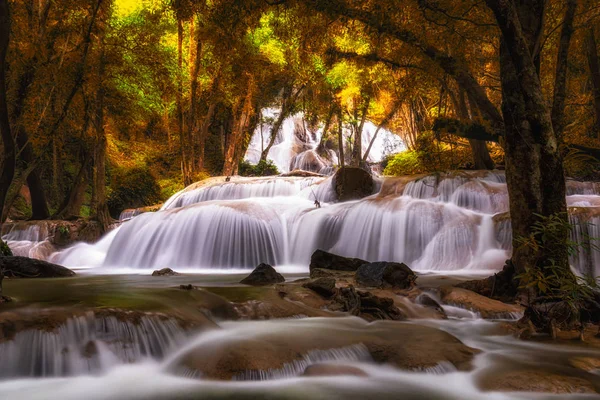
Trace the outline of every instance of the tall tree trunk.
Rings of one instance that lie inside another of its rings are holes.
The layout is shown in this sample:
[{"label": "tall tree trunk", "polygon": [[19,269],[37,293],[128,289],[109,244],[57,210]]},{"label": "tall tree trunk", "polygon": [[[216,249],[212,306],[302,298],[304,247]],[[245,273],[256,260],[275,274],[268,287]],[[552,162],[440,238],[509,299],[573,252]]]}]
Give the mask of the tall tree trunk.
[{"label": "tall tree trunk", "polygon": [[587,29],[586,42],[586,50],[588,63],[592,84],[593,100],[595,115],[594,132],[596,136],[600,136],[600,64],[595,36],[593,28],[591,27]]},{"label": "tall tree trunk", "polygon": [[[494,168],[494,163],[490,155],[485,141],[473,139],[468,139],[472,151],[475,169],[482,170],[490,170]],[[458,112],[461,119],[466,120],[472,119],[469,113],[464,90],[461,88],[459,92],[458,107]]]},{"label": "tall tree trunk", "polygon": [[529,246],[521,245],[520,239],[531,237],[541,217],[557,216],[566,220],[567,216],[565,179],[558,139],[553,129],[551,114],[543,95],[539,72],[539,41],[543,28],[544,0],[518,0],[518,6],[504,0],[485,0],[494,13],[502,34],[500,59],[503,102],[502,107],[506,130],[505,141],[506,173],[513,237],[513,263],[518,274],[535,267],[544,268],[552,263],[569,273],[566,232],[553,238],[541,248],[536,250]]},{"label": "tall tree trunk", "polygon": [[352,165],[356,167],[360,166],[362,159],[362,135],[368,112],[370,100],[370,97],[367,97],[364,101],[363,107],[361,110],[361,119],[359,124],[355,130],[354,143],[352,151]]},{"label": "tall tree trunk", "polygon": [[568,0],[561,33],[557,58],[556,73],[555,77],[553,102],[552,109],[552,121],[554,132],[557,137],[562,137],[564,125],[564,114],[567,84],[568,58],[570,45],[573,32],[573,23],[578,1],[576,0]]},{"label": "tall tree trunk", "polygon": [[250,126],[254,111],[253,102],[254,79],[251,75],[248,79],[248,84],[246,96],[244,98],[239,110],[234,110],[234,122],[230,136],[225,150],[223,171],[223,175],[228,176],[232,175],[237,171],[237,167],[239,154],[236,154],[244,134]]},{"label": "tall tree trunk", "polygon": [[304,85],[303,85],[294,92],[293,86],[284,87],[282,97],[282,105],[280,113],[276,121],[275,121],[269,134],[269,142],[266,148],[264,148],[261,154],[260,161],[266,161],[270,150],[274,144],[283,124],[285,120],[290,114],[298,98],[304,89]]},{"label": "tall tree trunk", "polygon": [[180,145],[181,159],[181,167],[184,185],[187,186],[191,184],[192,180],[188,156],[189,152],[188,147],[192,145],[191,143],[186,143],[186,136],[184,130],[183,96],[183,26],[183,22],[181,18],[178,18],[177,23],[178,45],[177,43],[178,57],[178,64],[177,87],[176,99],[177,117],[178,129]]},{"label": "tall tree trunk", "polygon": [[197,98],[198,94],[198,78],[200,70],[201,61],[202,45],[199,35],[199,31],[196,33],[194,18],[193,16],[190,21],[189,37],[190,43],[190,93],[189,100],[190,106],[188,122],[187,140],[189,144],[190,156],[188,160],[190,164],[188,167],[191,172],[194,173],[197,165],[201,165],[201,161],[196,165],[195,157],[195,145],[198,141],[198,123],[197,106],[198,102]]},{"label": "tall tree trunk", "polygon": [[208,110],[203,122],[198,137],[199,144],[198,159],[198,170],[203,171],[205,167],[205,161],[204,163],[205,154],[206,140],[209,134],[209,130],[212,124],[217,108],[217,103],[213,101],[209,106]]},{"label": "tall tree trunk", "polygon": [[345,157],[344,153],[344,149],[343,126],[343,117],[341,105],[337,105],[338,132],[338,147],[339,167],[343,169],[345,162],[344,157]]},{"label": "tall tree trunk", "polygon": [[0,175],[0,228],[4,218],[4,211],[6,198],[11,184],[14,178],[16,161],[15,144],[11,131],[10,126],[7,102],[6,77],[6,56],[9,44],[10,26],[10,15],[9,11],[8,0],[0,0],[0,130],[3,146],[2,171]]},{"label": "tall tree trunk", "polygon": [[397,100],[393,105],[390,111],[384,118],[377,128],[368,146],[362,159],[362,163],[366,163],[371,150],[374,143],[381,129],[385,128],[401,107],[402,103],[401,101]]},{"label": "tall tree trunk", "polygon": [[96,218],[101,224],[106,231],[112,222],[107,204],[106,189],[106,148],[107,142],[105,130],[104,111],[104,107],[105,91],[104,82],[106,63],[104,51],[102,48],[98,70],[98,87],[96,95],[96,118],[95,122],[96,140],[94,163],[96,204],[95,211]]},{"label": "tall tree trunk", "polygon": [[68,194],[65,197],[61,205],[56,213],[53,217],[53,219],[66,219],[71,217],[75,217],[80,215],[81,208],[83,204],[85,191],[87,185],[86,178],[89,165],[92,158],[86,154],[83,161],[79,171]]}]

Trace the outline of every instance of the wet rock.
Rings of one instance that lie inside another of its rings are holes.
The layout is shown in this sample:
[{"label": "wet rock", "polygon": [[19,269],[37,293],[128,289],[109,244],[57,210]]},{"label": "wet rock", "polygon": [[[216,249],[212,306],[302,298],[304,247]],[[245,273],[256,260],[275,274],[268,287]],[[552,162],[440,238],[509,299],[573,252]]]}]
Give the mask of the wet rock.
[{"label": "wet rock", "polygon": [[284,177],[323,177],[325,176],[318,173],[302,170],[297,169],[287,173],[282,174],[279,176]]},{"label": "wet rock", "polygon": [[369,262],[360,259],[343,257],[338,255],[321,250],[317,250],[311,255],[310,272],[314,269],[322,269],[340,271],[357,271],[360,266]]},{"label": "wet rock", "polygon": [[403,289],[407,289],[413,287],[417,276],[408,266],[402,263],[382,262],[376,262],[361,265],[356,272],[355,278],[358,285],[366,287],[389,287]]},{"label": "wet rock", "polygon": [[523,392],[539,392],[560,394],[571,393],[597,393],[592,383],[586,379],[580,377],[564,375],[560,375],[557,373],[540,370],[517,370],[496,374],[492,377],[484,378],[482,385],[484,390],[510,392],[514,391]]},{"label": "wet rock", "polygon": [[330,277],[335,279],[339,279],[343,278],[348,279],[354,279],[354,271],[340,271],[325,269],[317,268],[313,268],[315,269],[310,270],[310,278],[316,279],[317,278],[323,278]]},{"label": "wet rock", "polygon": [[372,195],[374,190],[374,184],[373,177],[366,171],[360,168],[350,167],[343,167],[337,171],[333,178],[333,186],[339,201],[344,201],[360,199]]},{"label": "wet rock", "polygon": [[69,269],[59,265],[35,259],[24,257],[15,256],[11,257],[0,257],[0,267],[4,272],[4,276],[11,278],[46,278],[69,277],[75,276],[75,273]]},{"label": "wet rock", "polygon": [[331,364],[314,364],[307,367],[302,375],[306,377],[325,376],[346,376],[367,377],[369,376],[366,372],[359,368],[354,366],[349,365]]},{"label": "wet rock", "polygon": [[162,269],[153,271],[152,276],[179,276],[181,275],[170,268],[164,268]]},{"label": "wet rock", "polygon": [[193,290],[196,288],[191,284],[189,284],[185,285],[183,284],[178,287],[182,290]]},{"label": "wet rock", "polygon": [[240,283],[248,285],[256,286],[260,286],[271,285],[277,283],[285,282],[285,278],[280,274],[271,266],[267,264],[263,263],[254,269],[250,275],[242,280]]},{"label": "wet rock", "polygon": [[514,300],[518,292],[518,281],[514,279],[515,272],[514,267],[511,261],[507,260],[503,270],[485,279],[468,281],[455,285],[458,287],[472,291],[486,297],[506,302]]},{"label": "wet rock", "polygon": [[333,311],[337,311],[346,312],[352,315],[358,316],[368,321],[381,320],[394,320],[399,321],[407,319],[406,315],[395,305],[393,299],[384,297],[380,297],[368,292],[357,291],[353,286],[339,289],[329,307]]},{"label": "wet rock", "polygon": [[336,282],[334,278],[330,277],[319,278],[308,282],[302,286],[313,291],[317,293],[323,297],[328,298],[332,297],[335,293],[335,286]]},{"label": "wet rock", "polygon": [[421,293],[415,300],[415,302],[420,305],[433,309],[446,316],[446,314],[441,305],[430,295],[426,293]]},{"label": "wet rock", "polygon": [[508,304],[482,296],[474,292],[465,289],[449,286],[440,287],[440,296],[442,301],[447,304],[460,307],[466,309],[479,313],[481,317],[487,319],[510,318],[514,318],[523,313],[523,308],[517,305],[512,304]]},{"label": "wet rock", "polygon": [[254,322],[236,327],[240,332],[226,340],[214,340],[202,342],[185,353],[170,366],[171,370],[197,371],[201,379],[257,379],[274,371],[297,371],[297,375],[303,374],[307,366],[296,363],[312,352],[333,350],[331,360],[341,361],[339,355],[346,354],[362,360],[391,365],[404,370],[419,370],[436,367],[442,363],[448,363],[460,370],[471,369],[471,361],[478,350],[470,348],[448,333],[434,328],[413,324],[390,321],[378,321],[368,324],[356,319],[320,318],[309,322],[298,320]]}]

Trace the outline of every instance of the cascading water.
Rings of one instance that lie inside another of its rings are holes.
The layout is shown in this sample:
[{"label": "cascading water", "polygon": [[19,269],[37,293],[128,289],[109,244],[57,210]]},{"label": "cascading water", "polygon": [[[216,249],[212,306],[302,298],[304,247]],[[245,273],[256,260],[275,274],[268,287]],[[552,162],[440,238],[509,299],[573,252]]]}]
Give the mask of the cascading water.
[{"label": "cascading water", "polygon": [[[317,151],[322,137],[322,126],[313,132],[308,127],[301,112],[300,113],[285,119],[279,132],[268,154],[267,159],[272,161],[282,173],[297,169],[329,175],[333,172],[333,166],[340,164],[335,151],[325,146]],[[372,141],[373,141],[367,160],[370,164],[382,161],[387,155],[397,153],[405,149],[405,145],[398,136],[385,129],[380,129],[374,142],[373,138],[377,130],[377,126],[366,120],[362,135],[362,142],[363,156]],[[275,109],[267,109],[262,112],[263,121],[267,121],[257,128],[253,135],[245,157],[246,161],[255,164],[259,162],[263,150],[268,146],[273,122],[280,113]],[[343,133],[346,140],[352,136],[352,131],[348,128],[344,128]],[[351,154],[350,149],[346,149],[346,154]]]},{"label": "cascading water", "polygon": [[46,222],[42,221],[37,223],[29,223],[25,222],[8,225],[3,225],[2,239],[6,241],[15,256],[22,256],[39,259],[47,259],[56,250],[49,240],[50,232],[50,228]]},{"label": "cascading water", "polygon": [[[311,255],[318,248],[343,255],[374,261],[390,261],[405,262],[418,271],[499,270],[509,256],[511,249],[510,221],[507,217],[508,199],[504,175],[499,172],[457,172],[414,179],[384,179],[379,193],[362,200],[335,204],[331,179],[278,177],[264,178],[233,178],[231,182],[215,181],[200,185],[194,185],[172,197],[160,212],[143,214],[128,222],[95,245],[80,245],[53,256],[51,260],[71,267],[90,266],[95,267],[149,269],[169,267],[183,269],[249,269],[264,261],[277,266],[294,265],[306,269]],[[582,242],[587,237],[598,236],[595,212],[600,196],[588,193],[590,188],[575,182],[569,182],[568,204],[586,212],[571,213],[577,227],[573,238]],[[600,253],[593,245],[589,250],[572,259],[573,267],[581,273],[598,272]],[[321,201],[322,208],[314,208],[314,197]]]},{"label": "cascading water", "polygon": [[145,359],[161,359],[169,349],[184,339],[186,335],[175,321],[155,316],[141,316],[134,322],[120,320],[114,316],[97,316],[90,312],[85,315],[71,318],[52,331],[32,329],[17,333],[14,339],[0,343],[0,378],[45,376],[71,376],[104,371],[118,364],[135,362]]}]

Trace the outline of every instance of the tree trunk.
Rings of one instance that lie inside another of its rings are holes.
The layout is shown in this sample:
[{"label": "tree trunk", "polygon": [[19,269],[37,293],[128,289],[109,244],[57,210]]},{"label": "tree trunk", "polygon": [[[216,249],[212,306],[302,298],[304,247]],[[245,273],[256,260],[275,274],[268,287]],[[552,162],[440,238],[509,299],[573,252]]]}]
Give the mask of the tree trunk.
[{"label": "tree trunk", "polygon": [[102,49],[98,70],[98,87],[96,95],[96,119],[95,123],[96,139],[95,154],[94,161],[96,205],[95,210],[96,219],[100,222],[105,231],[112,222],[107,204],[106,191],[106,145],[107,143],[105,131],[104,110],[104,104],[105,92],[104,81],[106,62],[104,51]]},{"label": "tree trunk", "polygon": [[199,32],[195,31],[194,18],[192,17],[190,21],[189,38],[190,36],[190,63],[191,67],[190,74],[190,98],[189,96],[190,108],[188,122],[188,136],[187,140],[189,144],[188,146],[190,150],[189,165],[189,170],[194,173],[196,164],[200,166],[203,162],[195,163],[195,145],[198,141],[198,123],[197,106],[198,102],[197,98],[198,94],[198,78],[200,70],[202,46],[202,43],[199,37]]},{"label": "tree trunk", "polygon": [[555,135],[560,138],[562,134],[564,126],[564,114],[566,94],[567,84],[568,61],[569,49],[573,32],[573,23],[578,1],[576,0],[568,0],[561,33],[558,52],[554,88],[554,95],[552,109],[552,122]]},{"label": "tree trunk", "polygon": [[10,24],[10,18],[8,0],[0,0],[0,130],[3,146],[2,171],[0,175],[0,227],[4,220],[4,211],[6,198],[15,173],[16,156],[14,139],[11,133],[10,124],[8,114],[6,82],[6,56],[9,44]]},{"label": "tree trunk", "polygon": [[549,108],[543,96],[539,73],[539,53],[536,53],[543,24],[544,0],[520,1],[518,10],[512,3],[499,0],[485,0],[495,15],[502,34],[500,59],[503,102],[502,107],[506,129],[505,140],[506,173],[513,237],[513,253],[512,260],[518,274],[537,266],[543,268],[551,264],[561,267],[568,272],[567,235],[558,235],[537,250],[521,244],[520,239],[530,237],[535,232],[534,224],[544,217],[557,216],[567,219],[565,179],[558,139],[554,132]]},{"label": "tree trunk", "polygon": [[286,118],[290,115],[291,111],[299,96],[304,89],[304,84],[294,92],[293,86],[285,87],[283,90],[281,111],[270,132],[270,139],[266,148],[264,148],[261,154],[260,161],[266,161],[270,150],[274,144],[284,122]]},{"label": "tree trunk", "polygon": [[71,217],[79,216],[84,199],[85,191],[87,184],[86,180],[87,172],[91,160],[90,156],[86,155],[83,161],[79,171],[74,181],[71,189],[53,218],[56,219],[67,219]]},{"label": "tree trunk", "polygon": [[588,63],[592,84],[592,88],[595,115],[594,132],[595,136],[600,136],[600,63],[598,55],[598,51],[593,28],[589,27],[587,32],[586,41],[586,50]]},{"label": "tree trunk", "polygon": [[181,157],[181,167],[184,185],[187,186],[192,183],[192,174],[190,170],[190,164],[188,157],[189,151],[187,147],[193,145],[190,143],[186,143],[186,136],[184,130],[183,97],[183,22],[181,18],[178,18],[177,23],[177,29],[178,45],[177,43],[178,59],[177,88],[176,98],[177,118]]},{"label": "tree trunk", "polygon": [[344,149],[343,126],[343,118],[341,105],[338,105],[337,108],[338,130],[338,144],[339,150],[338,148],[339,167],[343,169],[345,162],[344,157]]},{"label": "tree trunk", "polygon": [[394,104],[390,112],[386,115],[382,121],[378,126],[368,146],[362,159],[362,163],[366,163],[371,150],[380,130],[386,127],[391,120],[401,107],[402,103],[401,101],[397,100]]},{"label": "tree trunk", "polygon": [[206,140],[209,134],[209,130],[212,124],[217,108],[217,103],[213,101],[209,106],[207,114],[202,124],[199,134],[199,142],[198,163],[198,167],[199,171],[203,171],[205,167],[204,159],[205,155]]},{"label": "tree trunk", "polygon": [[234,110],[234,114],[235,118],[231,133],[225,150],[223,171],[223,175],[230,176],[234,174],[237,170],[238,159],[239,155],[235,155],[238,149],[244,133],[251,124],[252,117],[255,110],[252,103],[253,103],[254,78],[251,75],[248,79],[247,93],[239,110]]},{"label": "tree trunk", "polygon": [[[480,170],[490,170],[494,168],[494,163],[490,155],[485,141],[473,139],[468,139],[472,151],[475,169]],[[472,120],[472,117],[469,112],[465,96],[464,90],[460,89],[458,103],[458,112],[461,119],[466,120]]]},{"label": "tree trunk", "polygon": [[360,166],[362,159],[362,134],[368,113],[370,99],[369,97],[364,100],[364,104],[362,110],[361,119],[359,124],[356,128],[355,132],[354,143],[352,151],[352,165],[356,167]]}]

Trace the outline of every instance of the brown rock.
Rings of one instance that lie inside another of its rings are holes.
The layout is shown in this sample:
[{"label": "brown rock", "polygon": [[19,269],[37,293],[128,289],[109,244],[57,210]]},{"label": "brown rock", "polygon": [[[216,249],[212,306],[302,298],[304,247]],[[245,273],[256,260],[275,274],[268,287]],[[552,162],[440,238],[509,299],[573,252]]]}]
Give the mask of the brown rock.
[{"label": "brown rock", "polygon": [[571,393],[597,393],[592,383],[583,378],[558,374],[541,370],[517,370],[494,375],[487,378],[482,382],[483,389],[491,391],[504,391],[539,392],[560,394]]},{"label": "brown rock", "polygon": [[344,201],[360,199],[372,195],[374,190],[374,184],[373,177],[366,171],[360,168],[350,167],[343,167],[338,170],[334,176],[332,183],[339,201]]},{"label": "brown rock", "polygon": [[348,365],[328,364],[314,364],[307,367],[302,375],[307,377],[322,376],[346,376],[367,377],[369,376],[366,372],[361,369],[360,368]]},{"label": "brown rock", "polygon": [[523,312],[523,308],[513,304],[508,304],[479,295],[476,293],[465,289],[449,286],[440,287],[440,295],[441,299],[444,303],[464,308],[479,313],[482,318],[490,319],[505,318],[509,317],[514,314]]}]

